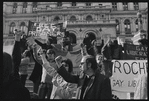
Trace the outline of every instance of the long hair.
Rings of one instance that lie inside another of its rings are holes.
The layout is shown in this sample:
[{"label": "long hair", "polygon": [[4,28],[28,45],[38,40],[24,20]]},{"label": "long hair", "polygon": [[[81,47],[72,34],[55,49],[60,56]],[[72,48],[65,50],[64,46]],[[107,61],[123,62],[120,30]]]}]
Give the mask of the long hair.
[{"label": "long hair", "polygon": [[91,56],[89,57],[86,59],[86,63],[91,63],[92,64],[91,67],[95,72],[98,67],[95,57]]},{"label": "long hair", "polygon": [[67,60],[62,60],[61,64],[62,62],[66,62],[64,63],[68,64],[69,67],[68,70],[69,73],[73,72],[73,64],[71,60],[69,59],[65,59]]},{"label": "long hair", "polygon": [[13,63],[11,55],[5,52],[3,52],[3,82],[8,82],[9,80],[10,75],[13,74]]}]

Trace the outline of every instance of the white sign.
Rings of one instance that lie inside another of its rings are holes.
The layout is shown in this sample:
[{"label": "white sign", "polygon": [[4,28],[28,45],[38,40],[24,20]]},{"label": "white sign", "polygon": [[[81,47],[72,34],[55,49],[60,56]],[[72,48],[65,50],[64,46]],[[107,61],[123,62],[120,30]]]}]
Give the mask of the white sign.
[{"label": "white sign", "polygon": [[114,90],[124,92],[134,92],[134,90],[136,86],[138,78],[143,75],[147,73],[146,71],[147,61],[148,60],[114,60],[112,61],[113,63],[113,71],[112,69],[113,74],[111,78],[111,84],[112,90]]}]

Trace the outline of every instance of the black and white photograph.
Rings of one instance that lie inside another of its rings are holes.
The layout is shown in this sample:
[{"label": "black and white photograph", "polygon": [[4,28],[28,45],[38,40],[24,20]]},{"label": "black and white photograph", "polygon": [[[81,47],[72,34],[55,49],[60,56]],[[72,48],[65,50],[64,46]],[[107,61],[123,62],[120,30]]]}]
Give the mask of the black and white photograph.
[{"label": "black and white photograph", "polygon": [[91,2],[43,2],[3,1],[3,61],[2,84],[2,99],[17,99],[21,100],[40,99],[62,99],[60,100],[69,99],[76,99],[80,100],[93,99],[124,100],[122,99],[137,100],[148,100],[148,26],[148,2],[140,1],[132,2],[134,1],[126,2],[103,2],[105,1]]}]

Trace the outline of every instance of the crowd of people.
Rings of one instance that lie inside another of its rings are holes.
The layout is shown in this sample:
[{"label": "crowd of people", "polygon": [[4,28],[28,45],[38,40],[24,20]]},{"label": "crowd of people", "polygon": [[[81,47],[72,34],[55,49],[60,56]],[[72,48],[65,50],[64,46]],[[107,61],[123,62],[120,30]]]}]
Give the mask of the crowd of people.
[{"label": "crowd of people", "polygon": [[[101,41],[100,45],[97,45],[97,40],[89,35],[91,34],[87,34],[81,44],[81,49],[82,57],[81,62],[79,66],[80,70],[80,74],[73,74],[73,65],[72,60],[68,59],[64,59],[60,55],[56,57],[55,52],[53,49],[53,41],[52,37],[48,36],[46,43],[42,43],[36,39],[34,39],[35,43],[33,44],[26,40],[25,36],[21,39],[22,33],[17,31],[15,34],[15,42],[12,54],[12,56],[4,51],[3,54],[3,88],[4,94],[3,98],[6,99],[71,99],[74,94],[74,91],[76,91],[75,99],[119,99],[117,98],[113,98],[112,90],[111,87],[110,78],[112,75],[112,64],[111,59],[119,60],[123,60],[125,59],[123,51],[124,50],[122,45],[119,45],[117,40],[111,40],[109,36],[107,42]],[[32,56],[35,63],[34,68],[29,78],[33,83],[33,96],[31,96],[29,90],[25,86],[26,80],[28,75],[27,70],[30,65],[30,57]],[[68,46],[68,51],[73,50],[70,47],[69,32],[67,31],[63,40],[63,48]],[[139,41],[141,45],[148,45],[148,42],[143,35]]]}]

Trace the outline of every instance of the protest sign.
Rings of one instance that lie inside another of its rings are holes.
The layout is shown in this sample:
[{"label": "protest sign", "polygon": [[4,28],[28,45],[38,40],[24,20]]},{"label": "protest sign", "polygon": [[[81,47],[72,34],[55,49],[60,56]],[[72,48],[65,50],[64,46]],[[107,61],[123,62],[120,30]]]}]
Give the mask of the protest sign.
[{"label": "protest sign", "polygon": [[147,46],[139,45],[128,44],[124,44],[124,49],[125,59],[132,60],[147,60],[147,53],[148,47]]},{"label": "protest sign", "polygon": [[59,37],[57,36],[62,37],[63,35],[62,31],[63,33],[64,30],[62,29],[66,29],[67,25],[67,21],[61,23],[55,24],[49,23],[35,22],[29,21],[28,30],[28,36],[40,37],[40,38],[44,39],[48,36],[47,35],[55,37]]},{"label": "protest sign", "polygon": [[138,78],[143,75],[147,73],[146,71],[147,61],[148,60],[115,60],[111,61],[113,62],[113,68],[112,72],[113,74],[111,78],[110,77],[111,81],[111,84],[112,90],[124,92],[134,92],[134,90],[138,81]]}]

